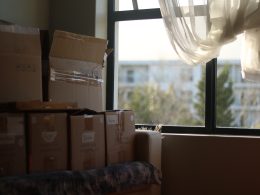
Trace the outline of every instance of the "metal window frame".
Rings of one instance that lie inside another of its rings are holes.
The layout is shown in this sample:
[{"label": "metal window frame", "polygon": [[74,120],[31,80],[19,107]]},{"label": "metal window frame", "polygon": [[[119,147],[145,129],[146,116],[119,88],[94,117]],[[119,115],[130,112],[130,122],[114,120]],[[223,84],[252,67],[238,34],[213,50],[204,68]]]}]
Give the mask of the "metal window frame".
[{"label": "metal window frame", "polygon": [[[216,127],[216,95],[217,63],[217,59],[213,59],[206,64],[206,68],[205,105],[205,126],[183,126],[163,125],[161,129],[163,133],[170,133],[193,134],[235,135],[260,136],[260,129],[237,128],[231,127]],[[159,8],[147,9],[138,9],[138,5],[134,10],[124,11],[115,11],[115,0],[108,0],[108,24],[107,33],[109,42],[108,45],[109,48],[115,48],[115,23],[119,21],[137,20],[152,19],[157,19],[162,18],[161,13]],[[107,62],[107,74],[106,97],[106,110],[113,110],[114,102],[114,76],[115,66],[114,64],[115,60],[114,55],[109,55]],[[142,124],[137,124],[136,127],[141,128],[154,129],[156,125]],[[201,16],[205,13],[198,11],[196,15]],[[197,10],[201,10],[201,6],[197,6]]]}]

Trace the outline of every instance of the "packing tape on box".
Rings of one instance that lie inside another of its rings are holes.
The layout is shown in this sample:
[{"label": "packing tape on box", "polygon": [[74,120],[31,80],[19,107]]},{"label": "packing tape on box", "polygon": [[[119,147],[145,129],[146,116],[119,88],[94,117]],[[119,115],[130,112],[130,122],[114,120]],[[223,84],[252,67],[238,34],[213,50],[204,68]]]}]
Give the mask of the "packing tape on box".
[{"label": "packing tape on box", "polygon": [[122,137],[124,129],[124,117],[122,117],[122,113],[124,112],[120,111],[116,114],[118,114],[118,118],[119,124],[118,122],[118,127],[117,132],[118,130],[117,134],[119,144],[120,143],[122,143]]},{"label": "packing tape on box", "polygon": [[55,131],[55,115],[53,114],[47,114],[49,115],[45,115],[42,119],[43,124],[45,129],[47,130],[45,131]]},{"label": "packing tape on box", "polygon": [[103,83],[103,79],[101,79],[101,75],[98,75],[94,72],[96,71],[90,71],[89,73],[85,73],[76,71],[71,71],[59,70],[52,68],[50,70],[50,80],[53,81],[61,81],[77,83],[91,85],[95,86],[99,86]]},{"label": "packing tape on box", "polygon": [[86,150],[86,155],[84,155],[83,166],[84,169],[89,169],[94,167],[96,163],[95,155],[95,151],[93,150],[88,150],[87,152]]},{"label": "packing tape on box", "polygon": [[7,133],[7,117],[1,117],[0,115],[0,132],[3,133]]},{"label": "packing tape on box", "polygon": [[23,117],[15,116],[0,116],[0,133],[10,134],[15,135],[24,135],[24,121]]},{"label": "packing tape on box", "polygon": [[28,27],[20,26],[15,24],[1,23],[0,24],[0,32],[17,33],[22,34],[26,34],[35,35],[39,34],[39,30],[38,28]]},{"label": "packing tape on box", "polygon": [[51,114],[47,115],[42,118],[42,124],[44,129],[41,133],[41,136],[43,140],[47,143],[51,143],[55,141],[56,138],[58,133],[55,129],[55,115]]},{"label": "packing tape on box", "polygon": [[119,119],[118,132],[118,142],[124,144],[124,143],[128,143],[130,141],[128,132],[126,125],[126,124],[128,120],[133,121],[133,115],[130,115],[130,118],[126,117],[129,115],[126,115],[124,111],[118,111],[118,117],[119,115],[118,121]]},{"label": "packing tape on box", "polygon": [[85,126],[85,130],[90,131],[94,130],[93,129],[93,125],[94,121],[93,122],[94,118],[93,115],[84,115]]}]

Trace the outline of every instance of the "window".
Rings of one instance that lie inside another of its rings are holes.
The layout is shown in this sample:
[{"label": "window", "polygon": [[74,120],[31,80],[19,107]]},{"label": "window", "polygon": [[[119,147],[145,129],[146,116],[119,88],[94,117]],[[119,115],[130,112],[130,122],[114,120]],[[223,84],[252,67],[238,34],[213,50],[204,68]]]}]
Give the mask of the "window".
[{"label": "window", "polygon": [[[260,127],[260,102],[259,104],[258,99],[260,92],[260,84],[247,81],[241,82],[243,80],[241,76],[240,69],[241,65],[240,58],[240,45],[242,42],[243,37],[239,36],[236,41],[224,46],[218,59],[218,64],[217,95],[217,109],[220,109],[217,113],[217,126],[222,127],[231,127],[248,128],[255,129]],[[224,86],[223,83],[224,79],[226,81]]]},{"label": "window", "polygon": [[134,70],[128,70],[127,73],[127,82],[130,83],[134,83]]},{"label": "window", "polygon": [[[194,66],[186,65],[180,61],[172,48],[168,39],[160,12],[157,0],[109,0],[108,31],[109,46],[115,49],[114,54],[108,58],[107,87],[107,109],[132,109],[135,111],[137,124],[152,127],[160,123],[164,132],[201,133],[238,134],[257,134],[257,129],[260,125],[257,118],[260,118],[260,105],[258,110],[258,99],[260,86],[248,82],[244,82],[240,75],[240,63],[238,59],[240,53],[234,48],[239,48],[238,42],[227,46],[223,51],[218,59],[213,59],[205,65],[199,64]],[[198,12],[196,19],[198,23],[206,18],[203,13]],[[204,5],[198,0],[197,5]],[[205,29],[205,26],[200,26],[199,29]]]},{"label": "window", "polygon": [[159,8],[159,4],[158,0],[116,0],[115,3],[115,10],[118,11],[132,10],[137,9],[144,9]]}]

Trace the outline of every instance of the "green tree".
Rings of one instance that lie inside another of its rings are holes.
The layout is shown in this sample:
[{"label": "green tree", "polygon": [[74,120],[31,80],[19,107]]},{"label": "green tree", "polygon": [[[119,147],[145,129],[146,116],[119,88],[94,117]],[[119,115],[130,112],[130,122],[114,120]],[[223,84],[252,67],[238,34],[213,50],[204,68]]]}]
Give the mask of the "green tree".
[{"label": "green tree", "polygon": [[205,86],[206,76],[205,67],[202,72],[202,76],[200,81],[199,82],[197,86],[198,88],[197,98],[197,102],[194,104],[194,108],[195,108],[197,113],[196,120],[196,125],[204,125],[205,123],[205,93],[206,89]]},{"label": "green tree", "polygon": [[120,89],[121,99],[119,95],[120,108],[131,109],[135,111],[135,117],[137,123],[151,124],[186,124],[190,124],[192,116],[187,107],[185,103],[180,99],[178,99],[174,90],[173,86],[169,86],[168,90],[163,90],[157,85],[146,85],[140,86],[134,88],[130,96],[127,101],[122,100],[123,89]]},{"label": "green tree", "polygon": [[[216,124],[219,126],[228,127],[233,125],[234,119],[233,115],[232,114],[231,108],[230,108],[234,101],[233,90],[233,83],[229,77],[230,67],[229,65],[225,65],[222,69],[217,76],[216,97]],[[206,82],[205,75],[205,68],[203,71],[202,77],[198,84],[198,95],[197,93],[198,100],[194,105],[195,108],[197,112],[197,124],[202,125],[204,124],[205,118],[205,80]]]}]

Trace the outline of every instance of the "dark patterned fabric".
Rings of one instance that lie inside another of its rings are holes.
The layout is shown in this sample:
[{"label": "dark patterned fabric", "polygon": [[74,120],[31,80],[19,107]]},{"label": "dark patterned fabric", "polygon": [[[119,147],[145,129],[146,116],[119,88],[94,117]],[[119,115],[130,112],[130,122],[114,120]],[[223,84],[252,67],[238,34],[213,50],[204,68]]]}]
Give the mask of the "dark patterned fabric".
[{"label": "dark patterned fabric", "polygon": [[85,171],[67,171],[27,175],[16,177],[8,177],[0,178],[0,195],[75,195],[98,194],[106,194],[110,192],[117,192],[123,190],[130,189],[136,186],[147,184],[161,184],[161,173],[152,165],[145,162],[129,162],[127,163],[111,165],[102,169],[96,169]]}]

